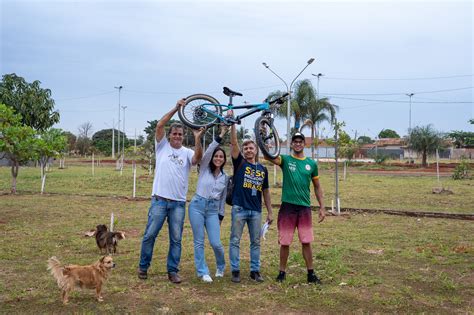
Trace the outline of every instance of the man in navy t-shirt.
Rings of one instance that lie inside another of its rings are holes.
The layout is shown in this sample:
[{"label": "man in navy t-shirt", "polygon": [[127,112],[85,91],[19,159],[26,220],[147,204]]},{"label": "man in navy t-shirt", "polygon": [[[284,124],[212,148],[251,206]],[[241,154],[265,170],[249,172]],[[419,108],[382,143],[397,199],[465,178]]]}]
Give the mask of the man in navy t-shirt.
[{"label": "man in navy t-shirt", "polygon": [[262,218],[262,195],[268,212],[266,221],[270,224],[273,221],[270,194],[268,182],[268,171],[264,166],[256,161],[258,152],[256,143],[251,140],[244,140],[241,153],[237,140],[237,134],[235,124],[231,129],[231,152],[234,169],[234,186],[232,202],[232,222],[230,242],[230,262],[232,274],[232,282],[240,283],[240,242],[245,224],[247,223],[250,236],[250,278],[258,282],[263,282],[263,278],[260,273],[260,230]]}]

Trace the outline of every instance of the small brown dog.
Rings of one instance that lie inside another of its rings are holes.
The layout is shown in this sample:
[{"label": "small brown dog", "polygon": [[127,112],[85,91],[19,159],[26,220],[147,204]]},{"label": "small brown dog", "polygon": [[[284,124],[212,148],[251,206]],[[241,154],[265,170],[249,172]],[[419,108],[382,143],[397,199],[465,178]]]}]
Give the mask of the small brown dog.
[{"label": "small brown dog", "polygon": [[61,292],[62,299],[64,304],[68,304],[69,300],[69,293],[77,287],[84,288],[95,289],[96,293],[96,297],[99,302],[103,301],[101,294],[102,286],[106,279],[110,270],[116,266],[111,256],[103,256],[100,260],[93,264],[84,266],[76,265],[70,265],[62,266],[58,259],[54,256],[48,260],[48,269],[56,280]]},{"label": "small brown dog", "polygon": [[97,245],[102,255],[105,251],[106,254],[116,253],[116,248],[118,244],[118,240],[125,239],[125,233],[120,231],[112,232],[108,231],[107,226],[102,224],[96,226],[95,236]]}]

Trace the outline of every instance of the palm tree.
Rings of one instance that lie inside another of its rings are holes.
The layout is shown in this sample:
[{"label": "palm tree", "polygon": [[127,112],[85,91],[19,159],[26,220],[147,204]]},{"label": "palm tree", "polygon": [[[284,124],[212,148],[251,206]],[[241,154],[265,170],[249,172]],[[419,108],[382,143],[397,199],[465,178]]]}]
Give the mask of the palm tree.
[{"label": "palm tree", "polygon": [[326,121],[330,123],[334,123],[336,112],[338,110],[338,106],[330,103],[326,97],[321,99],[314,99],[310,100],[305,109],[305,111],[303,114],[306,119],[300,129],[301,132],[305,127],[311,128],[311,149],[312,159],[316,158],[315,157],[314,151],[315,147],[314,144],[315,140],[314,140],[317,128],[321,122]]},{"label": "palm tree", "polygon": [[428,125],[426,126],[417,126],[411,130],[408,136],[408,148],[422,155],[422,166],[425,167],[427,166],[426,159],[427,161],[427,155],[435,153],[438,148],[442,147],[442,138],[441,134],[432,127],[432,125]]},{"label": "palm tree", "polygon": [[[291,100],[291,111],[294,118],[295,119],[294,130],[299,130],[301,122],[303,118],[305,112],[305,108],[312,99],[315,99],[315,92],[310,80],[309,79],[298,81],[295,85],[295,91]],[[276,113],[278,117],[287,118],[287,101],[285,103],[281,105]],[[274,91],[268,95],[267,99],[270,100],[280,97],[287,92],[283,91]]]}]

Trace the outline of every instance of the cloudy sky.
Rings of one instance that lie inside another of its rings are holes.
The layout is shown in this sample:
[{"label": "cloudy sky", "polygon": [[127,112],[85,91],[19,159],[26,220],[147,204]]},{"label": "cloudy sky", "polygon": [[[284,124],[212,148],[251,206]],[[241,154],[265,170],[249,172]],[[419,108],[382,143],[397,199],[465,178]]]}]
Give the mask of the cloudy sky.
[{"label": "cloudy sky", "polygon": [[[409,97],[405,94],[412,93],[412,126],[431,124],[440,131],[474,130],[467,120],[474,117],[473,76],[473,5],[471,1],[289,1],[131,1],[0,0],[0,25],[1,37],[0,66],[1,74],[15,73],[28,81],[41,80],[42,87],[51,89],[62,120],[56,127],[76,133],[79,125],[88,121],[92,123],[94,132],[111,126],[118,121],[118,91],[115,86],[123,86],[120,105],[125,106],[125,127],[127,135],[142,134],[148,120],[158,119],[174,105],[177,99],[196,93],[211,94],[223,103],[227,100],[221,91],[224,85],[245,94],[239,101],[260,102],[272,91],[286,89],[282,82],[261,65],[264,61],[289,84],[312,57],[316,59],[299,78],[311,80],[316,88],[317,80],[312,74],[323,73],[319,83],[320,94],[339,106],[338,119],[346,123],[345,130],[350,134],[375,136],[384,128],[394,129],[401,135],[406,135],[409,122]],[[286,132],[286,121],[280,118],[278,124],[282,138]],[[323,124],[322,135],[332,135],[329,125]],[[247,128],[253,125],[253,117],[244,121]]]}]

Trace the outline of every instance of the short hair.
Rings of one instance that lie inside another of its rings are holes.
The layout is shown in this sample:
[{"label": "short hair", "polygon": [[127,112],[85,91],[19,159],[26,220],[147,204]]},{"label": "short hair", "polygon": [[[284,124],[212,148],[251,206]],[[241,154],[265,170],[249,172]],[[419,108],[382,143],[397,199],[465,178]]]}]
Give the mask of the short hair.
[{"label": "short hair", "polygon": [[255,141],[251,139],[245,139],[242,143],[241,151],[243,152],[243,147],[249,145],[250,143],[254,146],[256,150],[255,161],[258,162],[259,148]]},{"label": "short hair", "polygon": [[185,130],[184,127],[181,123],[172,123],[168,130],[168,135],[169,137],[173,130],[174,129],[183,129],[183,135]]}]

